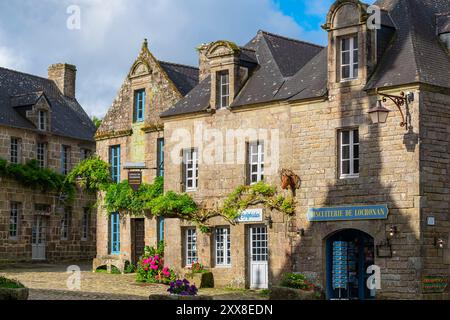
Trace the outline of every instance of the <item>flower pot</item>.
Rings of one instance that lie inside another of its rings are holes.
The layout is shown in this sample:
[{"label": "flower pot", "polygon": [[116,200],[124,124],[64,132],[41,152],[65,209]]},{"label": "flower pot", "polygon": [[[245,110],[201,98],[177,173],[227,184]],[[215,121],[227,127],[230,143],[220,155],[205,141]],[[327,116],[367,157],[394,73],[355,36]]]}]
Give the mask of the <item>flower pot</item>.
[{"label": "flower pot", "polygon": [[153,294],[149,296],[149,300],[156,301],[164,300],[175,301],[196,301],[213,300],[212,297],[206,296],[198,296],[200,295],[194,296],[189,296],[173,295],[165,294],[167,295],[161,294]]},{"label": "flower pot", "polygon": [[0,288],[0,300],[28,300],[29,294],[29,289],[27,288]]},{"label": "flower pot", "polygon": [[285,175],[283,175],[281,179],[282,180],[281,187],[284,190],[288,189],[291,184],[291,180],[289,176]]},{"label": "flower pot", "polygon": [[190,281],[190,283],[194,284],[199,288],[214,288],[214,280],[213,273],[211,272],[205,272],[201,273],[189,273],[184,277]]}]

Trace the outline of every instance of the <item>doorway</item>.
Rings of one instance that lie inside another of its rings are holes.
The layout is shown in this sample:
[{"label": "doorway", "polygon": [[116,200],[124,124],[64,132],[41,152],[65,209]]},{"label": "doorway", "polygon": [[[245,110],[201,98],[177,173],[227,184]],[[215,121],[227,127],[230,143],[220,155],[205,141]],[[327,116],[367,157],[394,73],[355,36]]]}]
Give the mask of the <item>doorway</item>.
[{"label": "doorway", "polygon": [[250,254],[249,252],[250,278],[250,289],[267,289],[268,287],[268,235],[266,226],[253,226],[249,228],[249,246]]},{"label": "doorway", "polygon": [[366,273],[368,267],[374,264],[374,239],[366,233],[355,229],[347,229],[338,232],[330,236],[326,242],[326,273],[327,299],[361,300],[374,299],[376,294],[367,287],[367,280],[371,275]]},{"label": "doorway", "polygon": [[47,218],[43,216],[36,215],[34,218],[32,230],[32,260],[41,261],[46,260],[46,238]]},{"label": "doorway", "polygon": [[145,219],[132,219],[133,228],[132,226],[133,234],[133,240],[132,244],[133,250],[133,257],[132,255],[133,260],[133,264],[136,264],[144,253],[145,249]]}]

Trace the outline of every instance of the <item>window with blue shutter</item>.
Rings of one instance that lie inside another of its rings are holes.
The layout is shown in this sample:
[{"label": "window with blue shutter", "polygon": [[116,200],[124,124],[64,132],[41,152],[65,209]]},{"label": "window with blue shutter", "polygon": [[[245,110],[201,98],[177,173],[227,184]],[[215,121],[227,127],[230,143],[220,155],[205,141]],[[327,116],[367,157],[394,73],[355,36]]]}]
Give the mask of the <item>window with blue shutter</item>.
[{"label": "window with blue shutter", "polygon": [[160,177],[164,177],[164,140],[165,139],[161,138],[157,140],[157,176]]},{"label": "window with blue shutter", "polygon": [[120,151],[120,146],[113,146],[111,147],[110,148],[110,155],[111,175],[112,181],[115,183],[120,183],[121,178],[120,175],[120,156],[121,158]]},{"label": "window with blue shutter", "polygon": [[135,117],[135,122],[142,122],[144,121],[145,113],[145,101],[146,95],[145,90],[137,90],[135,93],[135,113],[134,111]]},{"label": "window with blue shutter", "polygon": [[111,216],[111,253],[112,255],[116,255],[120,254],[120,218],[119,213],[112,213]]}]

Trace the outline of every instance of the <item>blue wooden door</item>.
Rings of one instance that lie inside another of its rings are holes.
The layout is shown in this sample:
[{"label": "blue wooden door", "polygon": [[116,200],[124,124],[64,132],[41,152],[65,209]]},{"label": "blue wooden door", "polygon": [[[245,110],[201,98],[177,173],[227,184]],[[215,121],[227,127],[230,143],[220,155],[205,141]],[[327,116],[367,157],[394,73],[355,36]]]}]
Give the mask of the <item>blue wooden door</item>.
[{"label": "blue wooden door", "polygon": [[119,213],[115,213],[111,214],[111,254],[114,255],[119,255],[120,253],[120,218]]}]

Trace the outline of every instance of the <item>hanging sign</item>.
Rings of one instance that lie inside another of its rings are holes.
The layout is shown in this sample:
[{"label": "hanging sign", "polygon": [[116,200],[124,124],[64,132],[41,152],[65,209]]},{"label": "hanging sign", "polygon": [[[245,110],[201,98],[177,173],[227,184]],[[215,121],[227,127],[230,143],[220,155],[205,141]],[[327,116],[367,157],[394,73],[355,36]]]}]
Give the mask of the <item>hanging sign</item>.
[{"label": "hanging sign", "polygon": [[237,219],[237,221],[241,223],[258,222],[262,222],[263,220],[263,209],[247,209],[246,211],[245,209]]},{"label": "hanging sign", "polygon": [[446,277],[442,276],[425,276],[422,281],[423,285],[423,292],[426,293],[444,293],[446,290],[448,286],[448,280]]},{"label": "hanging sign", "polygon": [[138,190],[142,183],[142,172],[140,171],[129,171],[128,174],[128,181],[133,190],[136,191]]},{"label": "hanging sign", "polygon": [[372,206],[354,206],[346,207],[314,208],[310,208],[307,213],[308,221],[312,222],[329,221],[336,221],[359,220],[383,220],[388,218],[389,210],[387,205],[374,205]]}]

